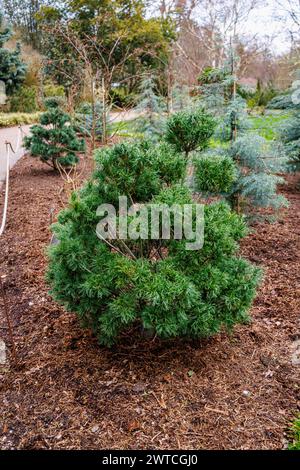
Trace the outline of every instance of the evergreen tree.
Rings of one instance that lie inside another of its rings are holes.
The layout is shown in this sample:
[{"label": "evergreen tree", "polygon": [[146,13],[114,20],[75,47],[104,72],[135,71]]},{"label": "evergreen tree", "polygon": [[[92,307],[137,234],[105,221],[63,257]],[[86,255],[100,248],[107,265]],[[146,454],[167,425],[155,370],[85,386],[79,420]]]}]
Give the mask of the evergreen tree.
[{"label": "evergreen tree", "polygon": [[175,85],[172,90],[171,96],[172,106],[172,111],[176,112],[181,111],[182,111],[193,108],[195,104],[190,94],[190,92],[189,87],[185,85],[179,86],[180,85]]},{"label": "evergreen tree", "polygon": [[223,142],[230,142],[234,140],[237,136],[243,134],[250,129],[251,125],[248,118],[247,112],[246,101],[238,95],[236,97],[228,101],[227,106],[223,108],[222,114],[218,120],[218,124],[216,128],[215,137]]},{"label": "evergreen tree", "polygon": [[10,27],[5,25],[4,17],[2,12],[0,10],[0,79],[5,85],[6,92],[9,96],[18,88],[24,80],[27,67],[21,58],[21,52],[20,45],[18,42],[15,50],[10,50],[4,47],[4,44],[10,39],[12,35],[12,31]]},{"label": "evergreen tree", "polygon": [[294,171],[300,171],[300,109],[295,109],[293,114],[284,124],[280,132],[281,139],[285,146],[286,151],[289,157],[290,168]]},{"label": "evergreen tree", "polygon": [[224,108],[228,103],[232,96],[232,89],[235,78],[229,66],[228,61],[226,61],[223,68],[216,68],[208,67],[204,69],[198,79],[200,96],[201,103],[205,104],[208,109],[218,115],[219,115],[223,112]]},{"label": "evergreen tree", "polygon": [[284,123],[281,127],[279,131],[281,140],[289,157],[289,161],[290,165],[289,168],[293,171],[298,171],[300,168],[300,86],[300,70],[297,70],[295,74],[296,81],[293,82],[293,86],[288,90],[287,95],[283,95],[287,98],[288,96],[290,100],[285,108],[286,109],[291,109],[292,111],[291,116]]},{"label": "evergreen tree", "polygon": [[[294,80],[291,87],[290,87],[283,93],[275,96],[267,105],[268,109],[289,110],[293,110],[295,111],[300,109],[299,94],[300,73],[300,69],[297,69],[294,74]],[[296,101],[295,98],[299,98]]]},{"label": "evergreen tree", "polygon": [[267,106],[269,102],[273,100],[278,94],[271,83],[264,87],[262,85],[261,80],[257,80],[257,85],[255,91],[244,91],[244,96],[247,100],[247,106],[251,109],[258,107],[263,107]]},{"label": "evergreen tree", "polygon": [[269,109],[274,109],[283,110],[294,109],[294,104],[292,100],[292,92],[290,89],[287,93],[276,96],[270,100],[270,101],[267,105],[268,110]]},{"label": "evergreen tree", "polygon": [[288,203],[285,197],[277,193],[277,186],[284,183],[286,180],[277,174],[286,171],[287,158],[285,154],[276,142],[270,142],[258,135],[249,134],[238,138],[229,149],[229,155],[233,158],[237,165],[239,174],[230,196],[236,206],[240,203],[240,196],[249,209],[254,207],[261,208],[266,208],[276,210],[282,207],[286,207]]},{"label": "evergreen tree", "polygon": [[230,47],[227,53],[227,57],[222,68],[206,68],[199,77],[200,89],[200,102],[213,113],[217,120],[216,132],[215,133],[216,138],[225,141],[231,141],[236,138],[237,133],[242,134],[250,127],[247,118],[247,106],[246,101],[243,97],[237,82],[237,77],[235,72],[238,67],[239,61],[239,57],[235,54],[234,49]]},{"label": "evergreen tree", "polygon": [[[195,251],[186,251],[185,240],[175,240],[173,230],[171,240],[146,240],[141,236],[136,241],[131,238],[111,240],[110,244],[96,236],[96,227],[100,217],[96,215],[97,208],[103,203],[115,204],[117,221],[120,216],[117,207],[118,197],[126,194],[135,206],[140,203],[157,203],[172,206],[176,204],[194,204],[187,188],[178,184],[181,177],[180,171],[174,174],[174,160],[178,159],[177,168],[182,166],[182,154],[174,153],[170,159],[170,148],[164,144],[158,148],[151,142],[142,141],[137,143],[124,143],[96,152],[97,169],[82,190],[72,196],[69,207],[61,212],[53,229],[60,243],[51,247],[48,274],[52,295],[69,310],[77,313],[83,324],[93,329],[102,344],[110,345],[116,341],[123,330],[137,324],[163,338],[190,337],[198,338],[215,334],[223,328],[231,329],[234,325],[248,320],[248,313],[260,276],[260,271],[237,254],[238,242],[246,233],[246,227],[242,217],[230,211],[228,205],[223,202],[205,206],[205,231],[203,248]],[[161,171],[161,160],[166,167]],[[152,232],[150,220],[148,232]],[[127,217],[128,223],[133,219]]]},{"label": "evergreen tree", "polygon": [[[252,128],[246,111],[246,102],[237,93],[237,79],[234,73],[236,59],[234,54],[230,54],[228,63],[231,64],[231,70],[226,66],[219,71],[215,70],[207,72],[207,77],[208,86],[204,84],[205,94],[205,100],[210,102],[210,95],[222,97],[216,112],[219,123],[216,130],[215,137],[228,144],[214,151],[220,154],[220,159],[213,158],[216,155],[197,156],[195,163],[197,172],[196,177],[196,189],[202,192],[222,193],[237,211],[253,212],[253,208],[266,208],[276,210],[287,205],[287,201],[284,197],[277,194],[277,186],[285,181],[277,173],[285,172],[287,159],[282,147],[277,142],[267,142],[264,138],[249,132]],[[204,168],[209,171],[210,179],[206,180],[198,173]],[[228,158],[232,158],[236,168],[236,178],[232,180],[233,170],[232,165],[228,162]],[[224,180],[222,185],[219,179],[223,168],[224,174]],[[212,161],[208,164],[206,159],[211,157]],[[216,190],[220,186],[220,191]],[[214,182],[214,173],[216,181]]]},{"label": "evergreen tree", "polygon": [[91,103],[82,103],[76,111],[74,121],[75,121],[74,125],[77,131],[84,136],[92,137],[93,131],[97,140],[101,140],[103,132],[103,105],[101,102],[97,101],[94,108],[94,116],[93,113],[93,109]]},{"label": "evergreen tree", "polygon": [[55,98],[46,100],[47,111],[40,116],[40,124],[31,127],[31,135],[24,138],[24,145],[33,157],[40,157],[41,160],[55,169],[59,169],[59,165],[69,167],[76,164],[79,161],[77,153],[84,150],[84,140],[78,140],[74,127],[71,124],[71,117],[61,109],[58,104],[60,101]]},{"label": "evergreen tree", "polygon": [[160,139],[164,132],[166,119],[165,119],[164,115],[166,111],[166,105],[162,97],[155,92],[155,83],[152,76],[145,76],[141,82],[139,95],[137,101],[136,111],[142,115],[137,118],[135,127],[136,131],[142,133],[145,137],[156,141]]},{"label": "evergreen tree", "polygon": [[174,146],[177,151],[184,153],[185,157],[188,158],[189,153],[197,149],[200,150],[204,150],[208,145],[210,137],[212,136],[215,128],[215,121],[212,116],[200,108],[190,111],[188,110],[179,112],[172,115],[167,122],[165,140]]},{"label": "evergreen tree", "polygon": [[287,199],[277,193],[277,186],[284,183],[284,179],[277,174],[286,171],[287,158],[280,145],[275,142],[271,142],[258,135],[248,133],[237,138],[228,148],[214,149],[213,153],[195,156],[196,178],[196,188],[199,192],[222,195],[238,212],[243,211],[252,216],[254,215],[255,209],[264,208],[275,211],[288,205]]}]

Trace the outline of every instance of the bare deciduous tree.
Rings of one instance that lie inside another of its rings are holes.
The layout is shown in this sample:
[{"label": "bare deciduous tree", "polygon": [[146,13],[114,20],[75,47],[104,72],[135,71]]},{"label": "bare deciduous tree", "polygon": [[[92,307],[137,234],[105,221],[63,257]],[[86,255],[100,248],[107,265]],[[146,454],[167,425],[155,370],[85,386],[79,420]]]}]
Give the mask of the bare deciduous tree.
[{"label": "bare deciduous tree", "polygon": [[292,43],[299,41],[300,37],[300,0],[276,0],[276,8],[274,12],[274,16],[283,23],[285,28],[289,35]]}]

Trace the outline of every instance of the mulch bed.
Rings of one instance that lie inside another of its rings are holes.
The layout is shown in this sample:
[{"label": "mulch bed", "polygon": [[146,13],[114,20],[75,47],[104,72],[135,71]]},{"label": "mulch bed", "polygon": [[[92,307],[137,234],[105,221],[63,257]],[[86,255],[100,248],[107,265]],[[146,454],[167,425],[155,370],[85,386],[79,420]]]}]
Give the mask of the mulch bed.
[{"label": "mulch bed", "polygon": [[[231,335],[223,333],[203,342],[162,341],[140,338],[138,334],[124,337],[119,345],[111,349],[100,347],[90,332],[81,328],[75,315],[66,312],[51,299],[43,277],[46,266],[45,250],[50,240],[49,221],[62,205],[59,195],[62,184],[61,177],[34,159],[23,158],[12,171],[8,222],[6,231],[0,241],[0,273],[6,275],[4,282],[9,302],[19,361],[17,366],[10,360],[10,367],[0,369],[0,448],[5,449],[264,449],[280,449],[286,446],[286,428],[300,405],[299,398],[300,379],[298,366],[292,362],[294,348],[300,338],[299,309],[299,232],[300,192],[296,185],[300,175],[288,177],[288,185],[281,190],[290,200],[290,206],[275,224],[260,223],[242,244],[242,252],[251,261],[264,267],[265,277],[252,309],[252,324],[237,327]],[[0,335],[11,350],[3,312],[1,298]]]}]

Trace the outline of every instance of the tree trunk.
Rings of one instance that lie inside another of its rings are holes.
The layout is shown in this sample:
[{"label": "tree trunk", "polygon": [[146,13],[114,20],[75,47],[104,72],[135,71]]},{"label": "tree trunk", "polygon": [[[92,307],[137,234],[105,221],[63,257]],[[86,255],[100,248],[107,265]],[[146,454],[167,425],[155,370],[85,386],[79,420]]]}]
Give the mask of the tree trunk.
[{"label": "tree trunk", "polygon": [[107,102],[108,90],[108,86],[106,85],[104,77],[102,79],[102,107],[103,105],[102,114],[102,143],[106,144],[107,140]]},{"label": "tree trunk", "polygon": [[94,78],[92,72],[91,74],[91,95],[92,103],[91,101],[92,111],[92,119],[91,138],[91,144],[92,152],[95,148],[95,136],[96,122],[95,103],[95,83]]}]

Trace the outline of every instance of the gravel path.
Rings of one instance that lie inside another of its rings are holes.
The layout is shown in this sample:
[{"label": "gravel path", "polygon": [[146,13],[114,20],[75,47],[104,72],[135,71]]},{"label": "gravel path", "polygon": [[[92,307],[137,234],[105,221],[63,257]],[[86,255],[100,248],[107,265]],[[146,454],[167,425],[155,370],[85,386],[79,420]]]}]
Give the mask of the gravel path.
[{"label": "gravel path", "polygon": [[[1,187],[1,182],[5,180],[6,170],[6,147],[5,142],[7,141],[11,143],[14,150],[18,144],[19,128],[17,125],[16,127],[4,128],[0,128],[0,185]],[[24,150],[20,145],[18,150],[15,154],[10,151],[10,168],[12,168],[17,161],[24,155]],[[27,125],[22,127],[23,133],[28,134],[29,130],[31,126]]]},{"label": "gravel path", "polygon": [[129,121],[137,118],[137,117],[142,114],[132,109],[127,109],[129,110],[118,111],[114,111],[110,112],[109,119],[110,117],[109,121],[112,122]]}]

